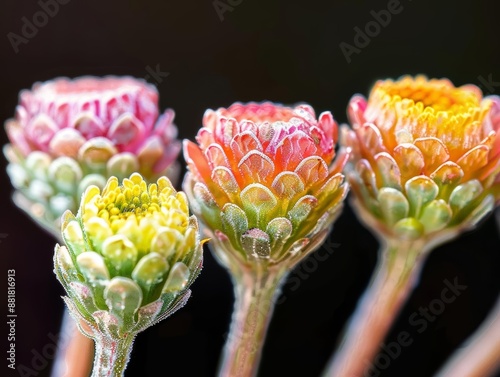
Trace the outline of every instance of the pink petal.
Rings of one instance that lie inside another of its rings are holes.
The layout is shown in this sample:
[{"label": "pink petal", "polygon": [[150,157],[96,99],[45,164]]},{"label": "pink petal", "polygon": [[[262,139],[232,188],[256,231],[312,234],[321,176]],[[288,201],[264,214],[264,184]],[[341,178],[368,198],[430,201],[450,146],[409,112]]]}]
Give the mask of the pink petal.
[{"label": "pink petal", "polygon": [[141,121],[131,114],[122,114],[113,124],[109,130],[107,137],[121,150],[132,151],[137,144],[141,143],[145,135],[145,131],[143,123]]},{"label": "pink petal", "polygon": [[203,127],[198,132],[197,137],[196,135],[196,140],[200,146],[200,147],[204,149],[208,147],[210,144],[215,143],[215,140],[213,135],[213,131],[210,129]]},{"label": "pink petal", "polygon": [[283,139],[276,149],[276,155],[275,159],[278,170],[286,170],[293,171],[302,160],[306,157],[314,155],[317,151],[314,141],[308,136],[300,131]]},{"label": "pink petal", "polygon": [[26,156],[32,151],[32,147],[31,147],[29,142],[26,138],[24,133],[18,122],[11,119],[6,121],[5,127],[8,137],[10,141],[16,148],[20,150],[23,155]]},{"label": "pink petal", "polygon": [[29,120],[29,116],[27,111],[26,110],[23,106],[18,105],[17,107],[16,105],[16,111],[15,118],[21,125],[25,125],[27,124]]},{"label": "pink petal", "polygon": [[366,122],[364,115],[367,105],[367,101],[363,96],[359,95],[355,95],[350,101],[348,107],[348,117],[353,128],[360,126]]},{"label": "pink petal", "polygon": [[71,104],[65,103],[63,103],[54,108],[54,113],[52,116],[53,119],[58,126],[59,128],[63,128],[68,127],[71,115]]},{"label": "pink petal", "polygon": [[253,122],[249,120],[244,120],[240,122],[240,130],[243,134],[243,132],[248,132],[252,134],[257,135],[258,131],[258,126]]},{"label": "pink petal", "polygon": [[58,130],[57,125],[49,117],[44,114],[42,114],[31,120],[26,129],[26,133],[29,140],[39,147],[43,151],[47,151],[49,142],[53,136]]},{"label": "pink petal", "polygon": [[95,99],[96,100],[87,100],[79,104],[80,111],[81,112],[88,112],[97,116],[101,115],[100,114],[100,105],[99,100]]},{"label": "pink petal", "polygon": [[[299,115],[301,117],[309,123],[312,124],[316,123],[316,115],[314,110],[311,105],[304,104],[302,104],[297,106],[293,109],[295,114]],[[283,121],[287,121],[288,120],[284,117]]]},{"label": "pink petal", "polygon": [[85,143],[85,139],[77,130],[70,128],[64,128],[56,133],[49,144],[49,148],[52,153],[57,156],[66,156],[76,158],[78,154],[80,147]]},{"label": "pink petal", "polygon": [[218,123],[214,131],[214,137],[216,142],[222,145],[228,145],[234,136],[239,132],[237,123],[235,119],[222,117],[218,119]]},{"label": "pink petal", "polygon": [[153,167],[153,173],[159,173],[163,171],[173,163],[174,163],[178,156],[181,149],[181,143],[178,141],[174,141],[169,144],[160,158]]},{"label": "pink petal", "polygon": [[108,125],[114,122],[116,118],[117,118],[123,113],[124,109],[120,107],[120,102],[115,98],[113,97],[107,100],[100,102],[100,116],[103,120],[106,125]]},{"label": "pink petal", "polygon": [[84,112],[86,113],[81,113],[72,121],[71,125],[82,135],[87,139],[90,139],[95,137],[104,136],[106,132],[106,129],[101,120],[90,112]]},{"label": "pink petal", "polygon": [[334,143],[332,135],[325,135],[323,131],[314,125],[309,131],[311,137],[314,141],[318,149],[319,154],[329,165],[334,155]]},{"label": "pink petal", "polygon": [[202,123],[204,127],[208,129],[213,131],[216,127],[218,122],[218,116],[216,112],[210,109],[209,109],[204,112]]},{"label": "pink petal", "polygon": [[176,139],[178,133],[176,128],[173,122],[175,115],[174,111],[168,108],[158,119],[155,125],[154,129],[154,133],[159,136],[163,139],[165,143],[167,143],[172,140]]},{"label": "pink petal", "polygon": [[[333,139],[333,144],[337,143],[338,137],[338,128],[337,124],[333,118],[332,114],[329,112],[323,112],[320,116],[318,122],[318,126],[323,132],[327,140]],[[324,148],[324,146],[321,147]]]},{"label": "pink petal", "polygon": [[155,89],[155,92],[149,91],[149,96],[141,96],[138,102],[138,109],[136,115],[144,124],[145,129],[149,131],[153,128],[154,124],[158,117],[158,95]]}]

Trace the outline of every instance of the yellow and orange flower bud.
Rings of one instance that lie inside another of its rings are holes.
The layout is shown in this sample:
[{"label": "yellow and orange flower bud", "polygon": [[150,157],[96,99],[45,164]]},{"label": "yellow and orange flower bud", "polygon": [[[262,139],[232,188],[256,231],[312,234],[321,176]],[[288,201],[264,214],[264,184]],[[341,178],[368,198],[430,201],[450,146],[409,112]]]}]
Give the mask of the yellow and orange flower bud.
[{"label": "yellow and orange flower bud", "polygon": [[330,112],[323,112],[317,121],[314,111],[310,106],[302,105],[293,108],[267,103],[236,103],[227,109],[207,110],[203,120],[203,125],[196,138],[199,145],[186,140],[184,146],[184,153],[189,169],[184,184],[184,188],[194,211],[215,239],[227,252],[220,258],[235,257],[241,262],[262,261],[273,264],[285,259],[297,260],[321,241],[326,234],[340,208],[347,191],[341,171],[346,158],[340,158],[337,164],[332,164],[335,153],[334,147],[337,137],[337,125]]},{"label": "yellow and orange flower bud", "polygon": [[488,213],[500,197],[500,185],[494,181],[499,173],[500,143],[498,112],[500,102],[497,97],[483,98],[480,90],[472,85],[456,87],[447,79],[428,79],[422,76],[412,77],[406,76],[396,81],[388,80],[376,82],[367,101],[360,95],[354,96],[349,105],[348,111],[352,129],[342,129],[342,143],[353,151],[347,167],[348,176],[356,197],[361,216],[383,235],[411,238],[431,237],[446,229],[466,229],[472,227]]}]

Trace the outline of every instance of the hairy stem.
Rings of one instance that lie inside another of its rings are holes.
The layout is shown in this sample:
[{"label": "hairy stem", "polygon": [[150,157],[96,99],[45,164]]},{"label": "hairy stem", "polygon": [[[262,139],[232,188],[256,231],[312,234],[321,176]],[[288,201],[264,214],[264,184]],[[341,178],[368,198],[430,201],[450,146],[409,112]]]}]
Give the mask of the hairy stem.
[{"label": "hairy stem", "polygon": [[135,337],[135,334],[130,334],[119,340],[102,336],[95,339],[95,355],[94,364],[92,372],[92,377],[122,377],[129,359],[133,341]]},{"label": "hairy stem", "polygon": [[274,307],[275,300],[279,292],[284,276],[275,272],[270,272],[264,269],[244,272],[241,276],[233,276],[235,297],[235,303],[230,331],[227,338],[218,375],[222,377],[248,377],[255,376],[258,369],[261,353],[267,330]]}]

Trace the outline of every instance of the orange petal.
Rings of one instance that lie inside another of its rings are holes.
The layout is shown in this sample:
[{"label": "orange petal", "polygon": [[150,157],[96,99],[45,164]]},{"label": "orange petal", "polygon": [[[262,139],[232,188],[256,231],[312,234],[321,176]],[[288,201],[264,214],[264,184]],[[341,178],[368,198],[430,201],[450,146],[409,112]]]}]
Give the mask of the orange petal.
[{"label": "orange petal", "polygon": [[366,123],[355,131],[358,135],[361,145],[361,146],[365,153],[372,155],[382,152],[386,152],[387,150],[384,145],[383,139],[381,135],[380,131],[374,124]]},{"label": "orange petal", "polygon": [[[327,199],[333,193],[338,189],[344,180],[344,176],[342,174],[338,173],[329,178],[321,187],[318,191],[320,192],[315,196],[318,198],[318,201],[321,205],[326,204],[322,202]],[[329,204],[331,203],[326,203]]]},{"label": "orange petal", "polygon": [[300,177],[296,173],[292,172],[285,171],[278,174],[275,178],[271,186],[273,188],[276,195],[279,200],[288,199],[286,200],[291,200],[295,195],[304,191],[304,184]]},{"label": "orange petal", "polygon": [[325,180],[328,175],[328,167],[325,162],[321,157],[315,156],[310,156],[300,162],[295,171],[302,179],[305,183],[306,187],[308,187]]},{"label": "orange petal", "polygon": [[437,167],[441,165],[449,159],[449,155],[447,147],[443,144],[441,140],[433,137],[427,137],[425,138],[419,138],[414,141],[415,146],[419,148],[422,153],[424,159],[425,165],[425,173],[429,174],[434,171]]},{"label": "orange petal", "polygon": [[211,170],[209,166],[208,162],[206,158],[199,147],[194,143],[188,140],[184,140],[183,146],[184,154],[185,159],[191,172],[200,178],[205,182],[209,182],[211,178]]},{"label": "orange petal", "polygon": [[248,131],[236,135],[230,142],[230,147],[233,153],[233,157],[238,161],[242,159],[247,153],[253,150],[263,151],[262,146],[260,142],[255,135]]},{"label": "orange petal", "polygon": [[246,154],[238,164],[238,168],[241,174],[241,178],[248,183],[254,183],[254,182],[266,184],[270,182],[274,172],[274,165],[272,160],[267,156],[261,152],[256,150],[253,150]]},{"label": "orange petal", "polygon": [[158,136],[155,136],[150,138],[143,144],[139,150],[138,155],[138,159],[142,170],[147,171],[151,169],[154,164],[158,161],[164,152],[164,149],[160,139]]},{"label": "orange petal", "polygon": [[393,155],[400,169],[403,181],[405,181],[411,178],[421,174],[425,164],[423,156],[421,152],[415,145],[409,143],[405,143],[397,146],[394,150]]},{"label": "orange petal", "polygon": [[231,167],[227,157],[222,148],[219,144],[213,144],[209,145],[205,151],[205,155],[208,161],[210,168],[213,169],[218,166],[225,166],[229,168]]},{"label": "orange petal", "polygon": [[488,161],[489,148],[485,145],[478,145],[463,155],[457,162],[457,163],[463,170],[465,174],[464,177],[467,180],[479,169],[487,165]]},{"label": "orange petal", "polygon": [[392,156],[385,152],[381,152],[375,156],[375,160],[377,167],[377,175],[378,179],[382,184],[381,186],[387,187],[391,187],[396,189],[401,190],[401,174],[398,166],[396,162]]},{"label": "orange petal", "polygon": [[373,170],[369,162],[365,159],[360,159],[356,165],[356,170],[360,179],[362,180],[363,184],[368,190],[370,194],[375,198],[378,194],[378,189],[376,181],[376,175]]},{"label": "orange petal", "polygon": [[212,180],[219,185],[221,189],[225,192],[233,203],[239,204],[239,196],[240,188],[232,172],[228,168],[223,166],[219,166],[214,169],[212,173]]}]

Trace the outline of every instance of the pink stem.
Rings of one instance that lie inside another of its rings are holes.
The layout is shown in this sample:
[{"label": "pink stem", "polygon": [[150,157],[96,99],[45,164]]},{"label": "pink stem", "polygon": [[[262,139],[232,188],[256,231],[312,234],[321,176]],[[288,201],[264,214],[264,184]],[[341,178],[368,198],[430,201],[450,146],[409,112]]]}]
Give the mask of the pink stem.
[{"label": "pink stem", "polygon": [[267,271],[249,271],[240,276],[234,278],[235,304],[230,331],[226,342],[218,375],[222,377],[251,377],[256,375],[267,330],[274,307],[275,299],[278,295],[283,278],[282,274],[271,273]]}]

